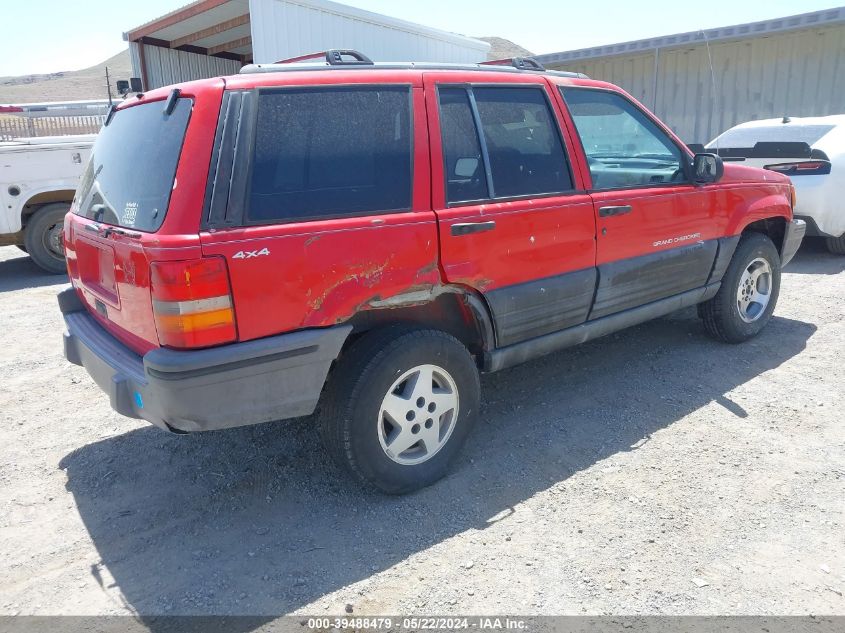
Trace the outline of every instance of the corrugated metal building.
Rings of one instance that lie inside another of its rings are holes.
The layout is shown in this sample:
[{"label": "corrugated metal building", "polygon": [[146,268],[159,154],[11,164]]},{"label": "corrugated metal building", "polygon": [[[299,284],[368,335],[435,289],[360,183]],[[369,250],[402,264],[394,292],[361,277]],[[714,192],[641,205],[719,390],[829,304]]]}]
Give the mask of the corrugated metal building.
[{"label": "corrugated metal building", "polygon": [[539,56],[535,57],[548,68],[586,73],[590,77],[620,85],[667,123],[687,143],[706,143],[721,132],[741,122],[784,116],[816,116],[845,113],[845,7],[765,21]]},{"label": "corrugated metal building", "polygon": [[358,49],[375,61],[423,61],[472,63],[486,60],[490,45],[482,41],[377,14],[327,0],[200,0],[125,33],[123,38],[128,41],[135,75],[141,78],[145,89],[206,77],[234,74],[246,63],[267,63],[328,49]]}]

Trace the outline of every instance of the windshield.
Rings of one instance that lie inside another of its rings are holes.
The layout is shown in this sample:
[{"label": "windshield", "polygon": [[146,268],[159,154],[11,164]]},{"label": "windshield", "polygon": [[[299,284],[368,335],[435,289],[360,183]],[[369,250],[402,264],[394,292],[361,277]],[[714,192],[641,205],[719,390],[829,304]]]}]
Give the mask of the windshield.
[{"label": "windshield", "polygon": [[171,114],[164,114],[164,102],[159,101],[130,107],[116,112],[108,125],[103,127],[94,144],[91,157],[82,176],[75,200],[77,214],[96,221],[152,233],[160,227],[168,207],[171,192],[175,185],[175,174],[192,106],[191,99],[182,98],[178,100]]}]

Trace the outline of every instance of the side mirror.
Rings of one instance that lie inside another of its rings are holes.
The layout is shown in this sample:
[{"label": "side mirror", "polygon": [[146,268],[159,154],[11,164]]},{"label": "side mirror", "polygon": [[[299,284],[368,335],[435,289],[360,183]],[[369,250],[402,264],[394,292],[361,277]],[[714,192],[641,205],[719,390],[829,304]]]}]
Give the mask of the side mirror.
[{"label": "side mirror", "polygon": [[721,157],[716,154],[708,153],[698,153],[694,155],[693,164],[693,181],[700,184],[714,183],[722,178],[724,171],[724,166]]}]

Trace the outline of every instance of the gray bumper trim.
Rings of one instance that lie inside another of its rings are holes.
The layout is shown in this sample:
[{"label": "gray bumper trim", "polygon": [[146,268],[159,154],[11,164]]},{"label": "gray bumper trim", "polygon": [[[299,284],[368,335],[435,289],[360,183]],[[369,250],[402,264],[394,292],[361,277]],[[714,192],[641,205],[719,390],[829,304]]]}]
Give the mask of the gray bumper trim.
[{"label": "gray bumper trim", "polygon": [[70,362],[85,367],[94,380],[109,396],[112,408],[125,416],[144,419],[160,427],[183,431],[196,431],[226,428],[307,415],[314,411],[331,364],[337,357],[352,328],[348,325],[300,331],[253,341],[194,351],[180,351],[158,348],[141,357],[105,331],[76,298],[74,289],[60,292],[59,299],[67,328],[64,338],[65,356]]},{"label": "gray bumper trim", "polygon": [[804,216],[796,215],[795,220],[803,220],[807,225],[805,237],[837,238],[841,236],[831,234],[821,230],[818,226],[814,218],[810,216]]},{"label": "gray bumper trim", "polygon": [[783,243],[781,250],[781,267],[785,266],[792,260],[798,249],[807,231],[807,225],[805,221],[801,219],[795,218],[791,222],[787,223]]}]

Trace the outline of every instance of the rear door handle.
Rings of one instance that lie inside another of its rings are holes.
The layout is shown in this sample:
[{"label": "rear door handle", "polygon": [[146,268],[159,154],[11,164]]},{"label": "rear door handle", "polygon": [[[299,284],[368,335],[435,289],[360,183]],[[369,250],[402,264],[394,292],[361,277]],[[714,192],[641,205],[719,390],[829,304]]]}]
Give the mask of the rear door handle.
[{"label": "rear door handle", "polygon": [[484,222],[458,223],[451,225],[451,234],[454,236],[459,236],[488,231],[495,229],[495,221],[487,221]]},{"label": "rear door handle", "polygon": [[600,217],[606,217],[619,215],[623,215],[631,212],[633,208],[629,205],[622,205],[620,206],[607,206],[599,208],[598,212]]}]

